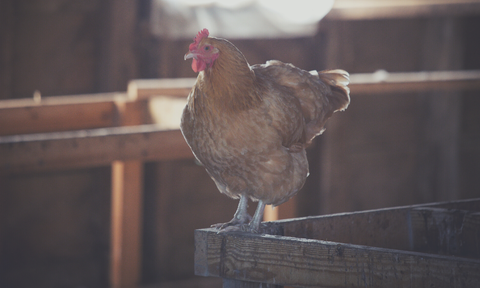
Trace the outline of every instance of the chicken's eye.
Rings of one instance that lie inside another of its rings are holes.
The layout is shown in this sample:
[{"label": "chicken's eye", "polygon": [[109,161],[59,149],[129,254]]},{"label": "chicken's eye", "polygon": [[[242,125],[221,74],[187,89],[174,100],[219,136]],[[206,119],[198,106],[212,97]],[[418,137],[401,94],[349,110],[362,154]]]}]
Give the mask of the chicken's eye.
[{"label": "chicken's eye", "polygon": [[206,51],[207,51],[211,48],[209,46],[205,46],[204,49]]}]

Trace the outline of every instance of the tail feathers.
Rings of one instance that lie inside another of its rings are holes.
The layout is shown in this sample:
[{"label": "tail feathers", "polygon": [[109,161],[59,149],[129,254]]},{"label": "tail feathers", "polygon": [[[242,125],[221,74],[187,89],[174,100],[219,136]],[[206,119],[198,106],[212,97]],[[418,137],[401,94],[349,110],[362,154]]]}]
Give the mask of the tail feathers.
[{"label": "tail feathers", "polygon": [[317,110],[316,117],[314,117],[306,124],[306,133],[307,145],[317,136],[323,133],[326,121],[331,117],[334,112],[346,110],[350,102],[350,98],[349,94],[350,90],[347,85],[349,84],[349,73],[343,70],[337,69],[336,70],[314,71],[310,71],[309,73],[317,77],[320,81],[328,86],[331,93],[323,93],[319,94],[321,101],[320,110]]},{"label": "tail feathers", "polygon": [[348,86],[350,80],[349,77],[349,73],[343,70],[339,69],[333,70],[326,70],[318,72],[318,76],[324,83],[329,84],[333,95],[327,98],[332,106],[334,112],[341,111],[345,110],[348,106],[350,102],[350,90]]}]

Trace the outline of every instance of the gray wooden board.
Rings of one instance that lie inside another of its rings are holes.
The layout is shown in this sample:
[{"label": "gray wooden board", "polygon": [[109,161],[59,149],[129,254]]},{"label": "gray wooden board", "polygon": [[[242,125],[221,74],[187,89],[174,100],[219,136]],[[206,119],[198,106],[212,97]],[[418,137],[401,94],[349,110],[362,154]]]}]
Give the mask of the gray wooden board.
[{"label": "gray wooden board", "polygon": [[201,229],[195,231],[195,274],[202,276],[212,276],[239,280],[300,287],[465,287],[478,287],[480,283],[480,261],[465,258],[451,257],[350,244],[274,235],[261,235],[241,233],[227,233],[219,234],[213,229]]},{"label": "gray wooden board", "polygon": [[[235,287],[237,281],[246,287],[257,287],[251,282],[301,287],[478,287],[480,283],[480,259],[473,254],[469,256],[478,259],[470,259],[453,256],[423,253],[410,250],[418,249],[419,243],[428,236],[439,235],[438,230],[449,226],[436,225],[434,219],[451,219],[453,224],[463,228],[451,243],[465,245],[459,250],[462,256],[468,253],[468,249],[478,247],[478,213],[480,198],[453,202],[435,203],[341,214],[300,218],[271,222],[265,224],[270,235],[262,235],[234,232],[218,234],[216,229],[200,229],[195,231],[195,275],[221,277],[225,279],[224,286]],[[450,253],[456,249],[444,249],[438,253]],[[436,243],[444,241],[437,236]],[[338,242],[320,240],[328,238]],[[336,234],[333,230],[342,230]]]}]

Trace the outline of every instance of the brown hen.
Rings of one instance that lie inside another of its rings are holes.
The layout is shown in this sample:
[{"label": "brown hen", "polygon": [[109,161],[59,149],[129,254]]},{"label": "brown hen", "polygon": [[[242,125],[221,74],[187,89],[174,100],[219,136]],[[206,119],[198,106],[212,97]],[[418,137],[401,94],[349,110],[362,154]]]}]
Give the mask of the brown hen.
[{"label": "brown hen", "polygon": [[[305,148],[315,137],[323,132],[326,121],[334,112],[346,109],[350,101],[348,85],[349,74],[344,70],[314,71],[307,72],[292,65],[273,60],[261,65],[250,66],[242,53],[229,41],[209,36],[208,30],[204,29],[198,33],[185,56],[185,60],[193,58],[192,69],[199,73],[195,84],[190,93],[181,120],[181,130],[188,144],[196,157],[203,165],[221,192],[240,201],[233,219],[228,223],[213,225],[221,230],[240,230],[258,233],[265,205],[271,204],[277,206],[289,200],[304,184],[309,172]],[[248,215],[247,209],[248,198],[259,202],[253,218]]]}]

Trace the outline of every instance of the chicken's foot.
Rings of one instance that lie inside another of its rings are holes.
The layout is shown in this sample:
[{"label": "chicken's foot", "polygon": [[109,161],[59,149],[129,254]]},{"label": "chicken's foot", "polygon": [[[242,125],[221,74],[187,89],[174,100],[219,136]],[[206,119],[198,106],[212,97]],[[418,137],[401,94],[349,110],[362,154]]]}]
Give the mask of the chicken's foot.
[{"label": "chicken's foot", "polygon": [[[266,204],[262,201],[260,200],[257,206],[257,208],[253,217],[249,223],[240,224],[225,226],[221,227],[218,233],[227,232],[235,232],[233,231],[242,232],[246,232],[253,233],[257,234],[263,232],[264,228],[264,227],[261,228],[260,226],[263,219],[264,212],[265,206]],[[227,222],[223,225],[228,224]]]},{"label": "chicken's foot", "polygon": [[248,214],[247,210],[248,204],[248,199],[245,195],[241,195],[240,197],[239,204],[235,213],[233,219],[226,223],[220,223],[211,225],[211,227],[213,227],[219,229],[219,232],[223,232],[227,227],[232,226],[238,227],[247,224],[253,218]]}]

